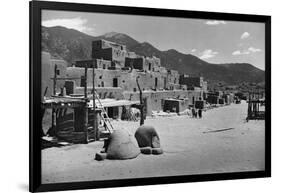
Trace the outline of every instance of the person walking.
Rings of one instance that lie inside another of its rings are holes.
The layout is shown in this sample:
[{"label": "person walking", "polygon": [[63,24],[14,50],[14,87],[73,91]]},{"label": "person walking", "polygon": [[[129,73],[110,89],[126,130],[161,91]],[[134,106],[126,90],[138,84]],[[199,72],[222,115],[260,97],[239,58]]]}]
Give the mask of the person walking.
[{"label": "person walking", "polygon": [[202,109],[199,109],[198,111],[198,115],[201,120],[202,117]]},{"label": "person walking", "polygon": [[196,115],[195,109],[193,106],[192,111],[192,118],[195,118],[195,113]]},{"label": "person walking", "polygon": [[197,118],[198,114],[196,107],[195,110],[195,118]]}]

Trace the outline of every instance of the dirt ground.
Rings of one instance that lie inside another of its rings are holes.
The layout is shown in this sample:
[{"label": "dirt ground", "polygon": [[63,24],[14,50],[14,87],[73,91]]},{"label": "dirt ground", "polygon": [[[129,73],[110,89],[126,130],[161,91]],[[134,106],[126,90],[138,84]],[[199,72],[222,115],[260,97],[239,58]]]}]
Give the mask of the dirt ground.
[{"label": "dirt ground", "polygon": [[[51,183],[100,180],[111,179],[140,178],[147,177],[166,176],[230,172],[264,170],[265,160],[264,140],[265,136],[265,121],[252,121],[246,122],[247,104],[243,102],[240,104],[234,104],[210,110],[203,112],[203,119],[197,119],[190,118],[186,115],[182,116],[149,118],[145,122],[146,125],[153,125],[156,129],[160,137],[161,143],[165,153],[161,155],[148,155],[140,154],[137,158],[129,160],[112,160],[98,161],[94,160],[96,152],[102,150],[103,142],[94,142],[87,144],[81,144],[57,148],[57,147],[42,150],[42,183]],[[112,121],[115,128],[125,128],[134,133],[140,122]]]}]

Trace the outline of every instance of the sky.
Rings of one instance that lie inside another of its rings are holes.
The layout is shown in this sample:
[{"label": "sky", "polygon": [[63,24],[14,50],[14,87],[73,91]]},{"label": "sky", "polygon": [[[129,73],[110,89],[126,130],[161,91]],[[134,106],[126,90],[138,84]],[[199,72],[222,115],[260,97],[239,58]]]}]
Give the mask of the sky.
[{"label": "sky", "polygon": [[191,54],[211,63],[249,63],[263,70],[265,69],[265,27],[264,23],[245,22],[216,20],[177,18],[167,17],[146,16],[99,13],[73,12],[69,11],[58,11],[42,10],[42,25],[46,27],[58,26],[62,26],[80,31],[89,35],[96,36],[111,32],[125,33],[139,42],[148,42],[158,49],[162,51],[173,49],[185,54]]}]

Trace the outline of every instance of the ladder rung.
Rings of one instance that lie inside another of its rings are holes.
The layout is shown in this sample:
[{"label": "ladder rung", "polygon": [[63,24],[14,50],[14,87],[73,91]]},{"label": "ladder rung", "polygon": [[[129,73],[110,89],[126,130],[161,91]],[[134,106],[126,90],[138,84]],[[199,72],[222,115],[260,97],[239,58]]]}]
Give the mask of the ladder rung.
[{"label": "ladder rung", "polygon": [[[105,123],[107,128],[110,133],[113,132],[114,129],[110,121],[110,119],[102,104],[96,91],[94,89],[94,93],[93,94],[97,97],[94,97],[98,99],[97,100],[101,107],[102,112],[101,113],[102,116],[101,116]],[[94,99],[93,102],[95,102]],[[105,117],[103,116],[104,114],[105,116]]]}]

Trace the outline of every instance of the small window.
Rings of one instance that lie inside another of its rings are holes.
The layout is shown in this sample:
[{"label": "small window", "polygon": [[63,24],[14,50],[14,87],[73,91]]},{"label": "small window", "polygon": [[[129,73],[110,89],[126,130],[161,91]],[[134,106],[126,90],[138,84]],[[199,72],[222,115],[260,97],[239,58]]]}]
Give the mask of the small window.
[{"label": "small window", "polygon": [[148,70],[151,71],[151,63],[149,63],[149,65]]},{"label": "small window", "polygon": [[58,69],[56,69],[56,75],[60,75],[60,70]]}]

